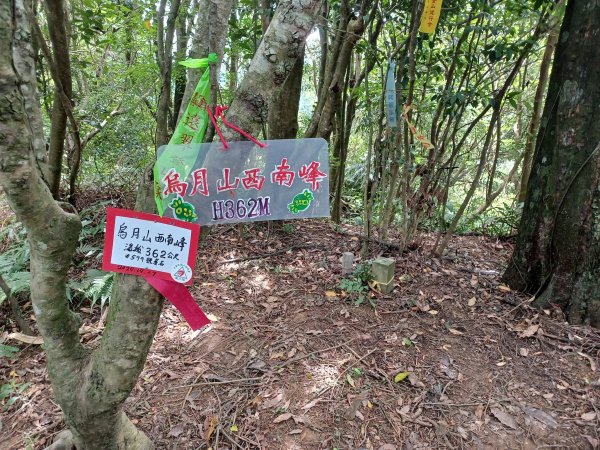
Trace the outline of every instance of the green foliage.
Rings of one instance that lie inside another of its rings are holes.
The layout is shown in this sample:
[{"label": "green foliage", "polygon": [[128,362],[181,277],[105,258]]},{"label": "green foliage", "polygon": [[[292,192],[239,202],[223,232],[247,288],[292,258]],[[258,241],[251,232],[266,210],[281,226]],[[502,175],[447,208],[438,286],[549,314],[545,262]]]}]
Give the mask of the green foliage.
[{"label": "green foliage", "polygon": [[491,207],[472,221],[461,226],[457,231],[460,232],[473,232],[490,236],[502,237],[506,237],[515,233],[518,227],[520,221],[522,210],[520,206],[515,207],[508,204],[499,205]]},{"label": "green foliage", "polygon": [[109,301],[111,296],[114,279],[114,273],[103,272],[96,269],[91,269],[86,272],[86,276],[81,281],[71,280],[67,283],[67,295],[71,301],[78,299],[89,299],[93,308],[97,303],[102,310]]},{"label": "green foliage", "polygon": [[19,348],[3,344],[0,344],[0,358],[4,358],[13,359],[16,357],[16,354],[19,350]]},{"label": "green foliage", "polygon": [[3,405],[3,409],[7,409],[20,399],[22,394],[30,387],[31,383],[21,383],[17,382],[17,376],[13,376],[9,382],[4,384],[0,386],[0,401]]},{"label": "green foliage", "polygon": [[[17,382],[18,376],[13,370],[10,374],[11,380],[7,383],[0,385],[0,402],[3,406],[4,409],[8,409],[12,405],[19,399],[21,394],[30,386],[30,383],[21,383]],[[2,344],[0,344],[0,358],[14,359],[19,348]]]},{"label": "green foliage", "polygon": [[[0,255],[0,274],[8,285],[13,294],[29,293],[30,275],[28,270],[29,262],[29,246],[26,237],[25,231],[21,224],[17,222],[8,226],[0,232],[0,242],[4,242],[5,250]],[[0,289],[0,305],[6,300],[6,294]]]},{"label": "green foliage", "polygon": [[368,283],[372,281],[371,268],[371,262],[365,262],[358,265],[353,274],[348,278],[342,279],[338,285],[338,288],[344,291],[353,298],[355,306],[359,306],[366,301],[367,299],[372,306],[375,306],[374,302],[368,296],[369,287]]}]

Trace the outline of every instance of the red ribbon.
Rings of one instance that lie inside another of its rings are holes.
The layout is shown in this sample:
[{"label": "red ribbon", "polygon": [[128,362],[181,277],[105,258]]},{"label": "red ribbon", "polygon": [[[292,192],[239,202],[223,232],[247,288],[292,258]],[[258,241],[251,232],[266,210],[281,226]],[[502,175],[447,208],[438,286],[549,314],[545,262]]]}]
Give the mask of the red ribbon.
[{"label": "red ribbon", "polygon": [[224,125],[228,127],[242,135],[253,142],[261,148],[265,148],[266,144],[259,141],[252,136],[236,126],[227,121],[223,113],[229,108],[226,106],[215,106],[214,115],[213,113],[207,104],[206,109],[215,129],[219,136],[226,150],[228,147],[227,141],[224,138],[216,120],[220,118]]},{"label": "red ribbon", "polygon": [[172,304],[176,307],[192,329],[195,331],[211,323],[211,322],[198,305],[185,286],[179,283],[151,276],[144,276],[145,280],[150,284]]}]

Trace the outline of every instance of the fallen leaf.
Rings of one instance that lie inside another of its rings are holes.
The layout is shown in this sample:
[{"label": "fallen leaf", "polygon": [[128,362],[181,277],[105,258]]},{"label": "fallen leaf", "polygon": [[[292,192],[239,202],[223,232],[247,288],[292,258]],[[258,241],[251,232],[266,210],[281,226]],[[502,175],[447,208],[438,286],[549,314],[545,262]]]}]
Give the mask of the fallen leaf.
[{"label": "fallen leaf", "polygon": [[477,405],[475,412],[477,419],[481,420],[483,416],[484,412],[485,409],[483,404],[478,404],[480,405]]},{"label": "fallen leaf", "polygon": [[497,289],[504,292],[511,292],[511,288],[505,285],[500,285],[496,287],[498,288]]},{"label": "fallen leaf", "polygon": [[456,335],[463,335],[464,333],[460,331],[453,328],[449,328],[448,330],[451,334]]},{"label": "fallen leaf", "polygon": [[180,436],[183,432],[184,431],[183,426],[184,425],[178,425],[172,428],[171,428],[168,434],[168,437],[176,437]]},{"label": "fallen leaf", "polygon": [[215,431],[218,420],[217,416],[212,415],[214,416],[207,416],[204,423],[204,430],[205,428],[204,438],[207,443],[209,442],[211,436],[214,432]]},{"label": "fallen leaf", "polygon": [[599,440],[593,437],[588,435],[584,435],[584,436],[588,441],[592,447],[593,450],[597,450],[599,448],[600,442]]},{"label": "fallen leaf", "polygon": [[458,371],[453,368],[453,359],[447,356],[443,356],[445,357],[440,358],[440,366],[443,372],[451,379],[456,379],[458,376]]},{"label": "fallen leaf", "polygon": [[355,382],[351,375],[349,374],[347,374],[346,377],[347,382],[353,387],[355,388],[356,387]]},{"label": "fallen leaf", "polygon": [[554,418],[547,413],[539,409],[533,407],[527,406],[521,406],[522,410],[531,417],[536,419],[551,428],[555,430],[558,426],[558,424]]},{"label": "fallen leaf", "polygon": [[16,332],[8,334],[7,338],[28,344],[38,345],[42,345],[44,342],[42,337],[40,336],[30,336],[19,332]]},{"label": "fallen leaf", "polygon": [[554,394],[550,393],[546,393],[548,394],[543,394],[543,398],[547,399],[548,400],[553,398],[554,396]]},{"label": "fallen leaf", "polygon": [[302,433],[303,430],[301,429],[295,429],[291,430],[288,434],[293,435]]},{"label": "fallen leaf", "polygon": [[591,357],[588,355],[587,355],[582,352],[577,352],[578,354],[579,355],[589,360],[590,366],[591,371],[594,372],[597,370],[597,366],[595,360]]},{"label": "fallen leaf", "polygon": [[498,408],[491,408],[490,410],[491,412],[501,423],[510,428],[515,429],[517,428],[517,425],[515,419],[509,414]]},{"label": "fallen leaf", "polygon": [[291,413],[285,413],[280,415],[273,420],[273,423],[280,423],[288,420],[293,417]]},{"label": "fallen leaf", "polygon": [[402,381],[407,378],[410,374],[408,371],[404,371],[397,374],[394,378],[394,382],[398,383]]},{"label": "fallen leaf", "polygon": [[470,307],[474,306],[476,303],[476,299],[477,298],[473,297],[469,299],[467,303]]},{"label": "fallen leaf", "polygon": [[463,439],[467,440],[469,439],[469,435],[467,431],[463,428],[459,426],[457,427],[457,431]]},{"label": "fallen leaf", "polygon": [[210,313],[205,316],[213,322],[218,322],[219,320],[219,318],[215,315]]},{"label": "fallen leaf", "polygon": [[325,292],[325,296],[331,298],[337,297],[337,293],[334,291],[328,290]]},{"label": "fallen leaf", "polygon": [[395,445],[391,444],[384,444],[377,449],[379,450],[397,450],[397,448]]},{"label": "fallen leaf", "polygon": [[519,355],[523,357],[527,357],[528,356],[529,350],[525,348],[520,348],[519,351]]},{"label": "fallen leaf", "polygon": [[502,367],[506,365],[506,361],[503,361],[496,363],[497,366]]},{"label": "fallen leaf", "polygon": [[321,399],[319,398],[317,398],[303,406],[301,409],[306,410],[308,410],[315,406]]},{"label": "fallen leaf", "polygon": [[540,326],[539,324],[535,324],[531,325],[524,331],[520,334],[519,333],[519,337],[524,338],[526,338],[531,337],[537,333]]},{"label": "fallen leaf", "polygon": [[596,413],[594,412],[589,412],[581,415],[581,419],[585,421],[594,421],[596,418]]},{"label": "fallen leaf", "polygon": [[417,376],[413,373],[410,373],[408,377],[410,383],[414,386],[424,388],[425,386],[425,384],[419,380]]},{"label": "fallen leaf", "polygon": [[437,315],[438,313],[438,311],[436,310],[429,310],[428,313],[432,315]]}]

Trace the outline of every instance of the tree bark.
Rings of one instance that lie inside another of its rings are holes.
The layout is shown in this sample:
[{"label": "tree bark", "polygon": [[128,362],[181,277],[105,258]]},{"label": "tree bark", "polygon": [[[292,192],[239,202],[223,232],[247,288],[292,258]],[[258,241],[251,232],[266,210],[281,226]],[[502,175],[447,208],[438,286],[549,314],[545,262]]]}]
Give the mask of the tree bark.
[{"label": "tree bark", "polygon": [[[45,3],[48,26],[55,64],[59,68],[58,73],[63,91],[69,102],[72,102],[72,81],[69,51],[69,37],[67,33],[65,7],[63,0],[46,0]],[[55,86],[55,91],[51,117],[50,140],[46,179],[53,197],[57,199],[59,194],[67,124],[67,113],[62,103],[60,86]]]},{"label": "tree bark", "polygon": [[542,123],[538,133],[537,150],[535,155],[516,246],[504,279],[512,288],[537,295],[534,305],[543,307],[552,304],[561,306],[571,323],[587,323],[600,328],[600,267],[598,263],[600,255],[600,130],[596,119],[600,114],[600,86],[597,75],[600,64],[600,47],[596,38],[600,33],[600,5],[596,2],[583,2],[569,1],[567,7],[557,46]]},{"label": "tree bark", "polygon": [[[122,406],[134,385],[142,369],[155,332],[162,304],[159,294],[140,277],[118,275],[111,302],[110,317],[99,349],[92,353],[80,343],[78,331],[81,320],[70,310],[66,292],[66,278],[78,240],[81,223],[78,216],[69,205],[56,203],[43,179],[33,156],[44,146],[41,117],[35,93],[36,84],[30,31],[23,0],[11,0],[0,4],[0,132],[3,137],[0,147],[0,181],[11,207],[26,228],[31,254],[31,297],[38,327],[44,340],[48,364],[48,372],[56,399],[62,409],[78,449],[148,449],[153,446],[146,436],[135,428],[122,411]],[[148,171],[141,186],[137,207],[147,210],[153,207],[152,176]]]},{"label": "tree bark", "polygon": [[[220,66],[222,61],[233,3],[233,0],[201,0],[195,26],[196,30],[192,42],[192,49],[190,53],[190,58],[203,58],[212,52],[217,53],[219,60],[212,69],[211,84],[218,83]],[[179,121],[185,110],[203,72],[197,69],[187,71],[187,81],[178,114]],[[218,84],[213,86],[211,94],[216,99]],[[209,133],[207,137],[213,134]]]},{"label": "tree bark", "polygon": [[[323,0],[285,0],[280,2],[269,27],[262,40],[251,62],[243,80],[237,90],[235,98],[227,113],[227,120],[249,133],[254,135],[262,129],[268,118],[269,109],[273,96],[280,92],[298,57],[302,54],[306,39],[312,28],[317,13]],[[240,140],[239,134],[228,128],[222,128],[224,138],[228,140]]]},{"label": "tree bark", "polygon": [[274,96],[272,102],[268,118],[268,135],[269,139],[293,139],[297,136],[299,127],[298,122],[298,115],[302,85],[304,62],[304,49],[303,47],[290,73],[283,85],[281,92]]},{"label": "tree bark", "polygon": [[[523,165],[518,200],[522,204],[525,200],[534,150],[535,138],[540,125],[544,97],[546,93],[551,62],[558,39],[562,15],[560,10],[559,13],[554,16],[550,27],[544,52],[540,66],[539,79],[534,98],[532,116],[529,125],[526,138],[526,143],[524,151]],[[565,0],[560,0],[558,4],[561,10],[564,5]]]},{"label": "tree bark", "polygon": [[172,49],[177,17],[180,8],[181,0],[172,0],[167,20],[166,31],[164,27],[164,22],[167,0],[161,0],[157,16],[157,60],[160,74],[159,78],[161,82],[156,113],[156,123],[155,142],[156,148],[167,143],[169,138],[169,129],[168,124],[169,106],[171,98],[171,79],[173,58]]},{"label": "tree bark", "polygon": [[307,129],[306,137],[321,137],[329,141],[333,127],[334,116],[338,108],[344,86],[344,78],[351,60],[352,51],[364,32],[365,24],[363,16],[349,19],[339,56],[335,62],[335,66],[327,90],[324,94],[325,98],[324,102],[319,114],[315,114],[308,131]]}]

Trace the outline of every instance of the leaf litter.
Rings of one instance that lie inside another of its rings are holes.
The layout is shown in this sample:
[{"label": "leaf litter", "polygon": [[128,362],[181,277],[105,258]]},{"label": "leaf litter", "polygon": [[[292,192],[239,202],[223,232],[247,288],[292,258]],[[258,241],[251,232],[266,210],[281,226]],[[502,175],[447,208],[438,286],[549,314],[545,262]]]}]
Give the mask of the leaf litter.
[{"label": "leaf litter", "polygon": [[[208,332],[192,333],[172,306],[166,304],[145,368],[125,407],[126,415],[161,448],[195,449],[199,448],[288,449],[363,448],[368,449],[425,448],[519,448],[524,445],[587,448],[598,444],[598,358],[600,335],[597,330],[566,325],[559,316],[530,309],[528,299],[500,283],[500,273],[511,252],[511,243],[475,236],[453,237],[447,256],[437,259],[426,256],[435,240],[434,235],[423,235],[424,248],[402,255],[387,247],[371,244],[367,260],[379,255],[396,258],[396,288],[388,297],[369,291],[369,301],[356,308],[350,295],[338,294],[337,287],[342,277],[339,259],[344,251],[359,254],[361,241],[348,239],[361,231],[346,224],[337,232],[324,221],[308,220],[296,223],[292,233],[276,224],[216,228],[201,245],[192,293],[208,315],[216,319]],[[6,448],[21,448],[24,440],[33,440],[37,448],[45,448],[65,425],[52,397],[42,349],[29,345],[9,364],[0,361],[1,384],[15,378],[30,385],[16,402],[3,412],[0,442],[13,443]],[[86,326],[98,325],[99,312],[81,313]],[[275,256],[247,260],[243,259],[271,253]],[[221,258],[238,262],[220,264]]]}]

